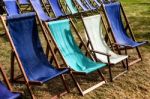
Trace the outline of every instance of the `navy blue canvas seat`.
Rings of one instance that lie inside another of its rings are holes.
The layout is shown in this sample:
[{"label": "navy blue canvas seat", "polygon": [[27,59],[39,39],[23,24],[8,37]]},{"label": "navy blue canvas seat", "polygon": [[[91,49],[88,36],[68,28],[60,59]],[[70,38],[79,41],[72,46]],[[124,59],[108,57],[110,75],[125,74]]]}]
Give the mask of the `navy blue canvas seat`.
[{"label": "navy blue canvas seat", "polygon": [[9,90],[8,89],[0,80],[0,99],[21,99],[21,97],[20,93],[14,93]]},{"label": "navy blue canvas seat", "polygon": [[[7,33],[9,39],[12,46],[12,48],[16,57],[20,68],[23,75],[24,81],[33,99],[34,97],[33,93],[32,95],[31,85],[40,85],[56,77],[61,76],[62,80],[63,80],[63,84],[65,84],[65,87],[68,92],[62,73],[63,74],[69,71],[65,68],[58,69],[49,63],[49,62],[43,51],[39,38],[38,34],[38,30],[36,20],[35,13],[26,13],[24,14],[17,15],[11,16],[7,16],[6,19],[6,23],[3,22],[6,30],[7,28],[6,26],[8,26],[8,30],[6,33]],[[20,82],[16,79],[11,78],[15,81],[16,81]],[[4,20],[4,19],[1,15],[1,19]],[[12,61],[14,61],[13,59]],[[7,25],[6,24],[7,22]],[[58,65],[57,66],[58,68]]]},{"label": "navy blue canvas seat", "polygon": [[136,47],[144,44],[147,42],[137,42],[135,41],[127,35],[126,29],[124,27],[121,17],[121,7],[119,2],[114,3],[104,4],[104,6],[105,12],[109,22],[111,28],[115,39],[117,44],[124,45],[130,47]]},{"label": "navy blue canvas seat", "polygon": [[7,17],[7,23],[9,28],[9,32],[13,41],[13,43],[18,54],[23,67],[29,80],[32,81],[38,81],[43,83],[55,77],[68,71],[67,69],[61,70],[59,70],[55,68],[50,64],[45,56],[39,40],[37,28],[36,23],[35,14],[31,13],[27,13],[29,14],[25,14],[17,16],[13,16]]},{"label": "navy blue canvas seat", "polygon": [[6,11],[9,16],[12,15],[16,15],[20,13],[19,7],[18,6],[16,2],[16,0],[4,0],[3,3],[4,1],[5,9]]},{"label": "navy blue canvas seat", "polygon": [[59,6],[59,1],[57,0],[48,0],[49,3],[56,17],[58,17],[65,16],[65,15],[60,5]]},{"label": "navy blue canvas seat", "polygon": [[40,1],[41,0],[30,0],[32,6],[35,11],[40,19],[43,21],[49,21],[53,19],[49,17],[47,13],[45,13],[42,7],[42,5]]}]

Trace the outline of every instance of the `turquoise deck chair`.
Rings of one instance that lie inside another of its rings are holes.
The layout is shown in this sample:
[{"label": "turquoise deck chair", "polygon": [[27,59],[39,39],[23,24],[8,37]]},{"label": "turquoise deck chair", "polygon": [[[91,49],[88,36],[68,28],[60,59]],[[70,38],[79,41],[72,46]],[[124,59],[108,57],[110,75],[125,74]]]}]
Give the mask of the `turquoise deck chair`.
[{"label": "turquoise deck chair", "polygon": [[69,12],[70,10],[72,14],[74,14],[78,13],[78,11],[74,4],[73,5],[73,1],[71,0],[65,0],[67,5],[69,9]]},{"label": "turquoise deck chair", "polygon": [[[50,30],[50,34],[52,37],[53,41],[55,41],[55,43],[62,56],[66,63],[66,65],[70,67],[73,71],[85,74],[88,74],[92,72],[97,71],[107,66],[103,63],[97,63],[93,61],[89,58],[86,57],[81,51],[77,45],[75,41],[71,32],[71,28],[69,19],[64,19],[66,20],[60,20],[56,21],[48,22],[48,27],[46,27]],[[96,88],[105,83],[104,78],[100,72],[98,73],[100,73],[103,80],[103,81],[92,87],[84,91],[82,91],[82,90],[77,82],[73,76],[73,78],[75,82],[80,93],[83,95]]]}]

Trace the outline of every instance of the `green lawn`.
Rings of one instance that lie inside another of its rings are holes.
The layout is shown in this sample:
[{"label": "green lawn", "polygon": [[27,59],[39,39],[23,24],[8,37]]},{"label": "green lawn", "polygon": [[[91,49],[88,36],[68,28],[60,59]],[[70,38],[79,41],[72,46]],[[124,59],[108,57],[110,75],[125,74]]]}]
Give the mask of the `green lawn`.
[{"label": "green lawn", "polygon": [[[128,73],[120,77],[113,82],[109,82],[106,84],[87,94],[84,97],[80,95],[79,94],[76,88],[73,83],[72,79],[68,76],[67,77],[68,86],[69,86],[71,92],[62,97],[64,99],[81,99],[79,98],[88,99],[149,99],[150,97],[150,44],[139,48],[140,49],[143,57],[143,61],[132,66],[128,72]],[[144,40],[149,40],[150,42],[150,4],[149,0],[121,0],[123,6],[135,36],[137,40],[141,41]],[[51,81],[43,86],[35,87],[34,88],[34,93],[38,99],[48,99],[52,96],[63,90],[63,88],[62,84],[59,79],[53,79],[55,80]],[[7,73],[9,76],[10,60],[10,54],[11,48],[9,43],[6,37],[0,37],[0,63],[3,64],[3,68]],[[88,79],[84,79],[80,82],[82,82],[83,86],[89,85],[93,85],[95,83],[99,80],[93,81],[93,78],[95,78],[95,75],[93,75],[86,78]],[[25,91],[25,97],[23,98],[29,98],[28,93],[25,86],[15,84],[14,89],[15,87],[15,90]],[[117,70],[115,67],[113,74],[115,74]],[[1,31],[3,31],[2,27],[0,27]],[[108,78],[106,74],[106,70],[105,73],[106,78]],[[42,39],[43,44],[45,44],[43,40]],[[17,70],[16,75],[18,72]]]}]

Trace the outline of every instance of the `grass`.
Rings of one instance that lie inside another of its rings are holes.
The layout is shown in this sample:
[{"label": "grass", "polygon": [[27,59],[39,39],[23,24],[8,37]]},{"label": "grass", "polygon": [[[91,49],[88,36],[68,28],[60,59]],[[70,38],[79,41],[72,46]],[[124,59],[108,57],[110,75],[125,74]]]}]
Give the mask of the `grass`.
[{"label": "grass", "polygon": [[[133,99],[149,99],[150,95],[150,67],[150,45],[146,45],[146,46],[140,48],[143,57],[143,61],[134,65],[134,66],[130,67],[130,71],[126,74],[120,77],[113,82],[109,82],[106,84],[87,94],[83,97],[79,95],[77,90],[73,83],[73,81],[68,77],[67,81],[69,88],[70,86],[71,93],[67,94],[60,98],[67,99],[77,99],[81,98],[86,99]],[[121,0],[122,3],[127,16],[129,20],[131,26],[135,35],[136,39],[140,41],[145,40],[150,40],[150,3],[146,0]],[[52,96],[63,90],[62,83],[61,85],[60,79],[53,79],[55,80],[51,81],[43,86],[38,87],[34,87],[34,93],[38,99],[48,99]],[[11,48],[8,41],[6,37],[0,37],[0,45],[1,43],[0,50],[0,63],[3,64],[3,68],[7,73],[9,76],[10,60],[10,54]],[[88,79],[80,79],[83,85],[84,86],[88,85],[92,85],[97,82],[99,81],[92,79],[95,78],[95,75],[93,75],[88,77]],[[15,84],[15,90],[24,90],[25,92],[25,97],[23,98],[29,98],[28,93],[25,87],[21,85]],[[1,26],[0,25],[0,29],[3,30]],[[114,75],[117,72],[113,72]],[[43,40],[42,38],[42,42],[44,42]],[[114,71],[116,70],[115,68]]]}]

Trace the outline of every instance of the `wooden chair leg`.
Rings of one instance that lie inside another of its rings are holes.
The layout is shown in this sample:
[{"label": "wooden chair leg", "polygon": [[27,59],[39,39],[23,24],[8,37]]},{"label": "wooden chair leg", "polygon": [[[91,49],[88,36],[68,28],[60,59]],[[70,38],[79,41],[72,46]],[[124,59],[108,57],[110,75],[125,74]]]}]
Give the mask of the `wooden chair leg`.
[{"label": "wooden chair leg", "polygon": [[70,91],[66,83],[64,75],[61,75],[61,78],[65,88],[68,93],[70,92]]},{"label": "wooden chair leg", "polygon": [[47,42],[46,51],[46,56],[48,59],[49,51],[49,46]]},{"label": "wooden chair leg", "polygon": [[108,66],[109,70],[110,82],[113,82],[112,72],[111,69],[111,65],[109,63]]},{"label": "wooden chair leg", "polygon": [[34,97],[33,92],[31,86],[29,85],[30,84],[26,82],[26,85],[30,95],[32,99],[35,99],[35,95]]},{"label": "wooden chair leg", "polygon": [[[97,84],[96,84],[93,86],[83,91],[80,86],[79,84],[72,73],[71,72],[71,76],[80,94],[83,96],[88,93],[102,85],[106,83],[106,81],[104,81],[104,80],[100,82]],[[103,77],[102,79],[104,79]],[[102,75],[101,74],[101,76],[102,76]]]},{"label": "wooden chair leg", "polygon": [[11,82],[14,82],[14,66],[15,58],[15,54],[13,50],[11,53],[11,66],[10,79]]},{"label": "wooden chair leg", "polygon": [[137,53],[138,53],[138,57],[142,60],[142,57],[140,51],[138,47],[136,47]]},{"label": "wooden chair leg", "polygon": [[122,63],[123,68],[126,68],[125,64],[122,60],[121,64]]}]

